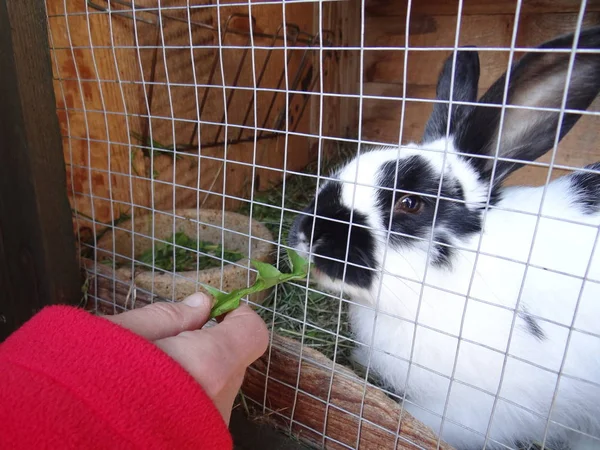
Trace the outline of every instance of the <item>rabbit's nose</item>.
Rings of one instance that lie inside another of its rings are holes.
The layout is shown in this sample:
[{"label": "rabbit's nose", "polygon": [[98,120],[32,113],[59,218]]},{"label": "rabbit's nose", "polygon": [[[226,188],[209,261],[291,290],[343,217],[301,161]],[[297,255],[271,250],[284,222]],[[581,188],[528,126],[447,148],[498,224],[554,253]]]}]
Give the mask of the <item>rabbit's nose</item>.
[{"label": "rabbit's nose", "polygon": [[291,230],[289,236],[288,241],[288,245],[294,249],[302,258],[307,258],[309,253],[309,244],[304,233],[297,228]]},{"label": "rabbit's nose", "polygon": [[305,241],[297,244],[295,247],[296,252],[302,257],[306,259],[308,259],[310,254],[309,250],[309,246]]}]

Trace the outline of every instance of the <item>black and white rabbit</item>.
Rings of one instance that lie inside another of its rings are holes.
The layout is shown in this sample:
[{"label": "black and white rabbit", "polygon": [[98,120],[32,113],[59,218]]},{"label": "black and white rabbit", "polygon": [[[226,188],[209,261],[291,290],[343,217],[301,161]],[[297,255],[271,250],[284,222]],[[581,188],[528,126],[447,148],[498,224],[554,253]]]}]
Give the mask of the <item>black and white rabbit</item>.
[{"label": "black and white rabbit", "polygon": [[[422,143],[400,147],[376,147],[359,155],[321,184],[315,200],[294,220],[289,245],[305,255],[309,252],[315,270],[312,277],[323,287],[348,296],[356,303],[349,308],[351,328],[361,346],[354,358],[367,365],[371,342],[370,368],[394,391],[406,394],[406,410],[441,434],[441,438],[458,448],[481,448],[488,432],[487,449],[543,441],[549,414],[546,445],[565,443],[576,449],[600,448],[600,247],[593,251],[600,224],[600,163],[558,179],[544,187],[502,187],[504,179],[523,164],[513,160],[533,161],[554,147],[570,56],[569,52],[528,52],[511,68],[506,104],[533,107],[529,109],[505,108],[498,156],[514,161],[495,160],[506,73],[476,102],[480,60],[476,51],[464,49],[456,53],[453,101],[474,103],[452,105],[447,137],[448,104],[437,103],[426,126]],[[587,109],[600,90],[600,53],[588,49],[600,49],[600,27],[581,31],[577,48],[589,50],[575,56],[564,118],[559,134],[561,139],[581,117],[571,111]],[[436,93],[439,100],[449,99],[453,61],[452,55],[441,70]],[[573,34],[544,43],[539,49],[572,49]],[[436,198],[442,173],[441,198],[436,210]],[[556,388],[560,367],[564,375]],[[569,327],[574,319],[574,330],[569,338]]]}]

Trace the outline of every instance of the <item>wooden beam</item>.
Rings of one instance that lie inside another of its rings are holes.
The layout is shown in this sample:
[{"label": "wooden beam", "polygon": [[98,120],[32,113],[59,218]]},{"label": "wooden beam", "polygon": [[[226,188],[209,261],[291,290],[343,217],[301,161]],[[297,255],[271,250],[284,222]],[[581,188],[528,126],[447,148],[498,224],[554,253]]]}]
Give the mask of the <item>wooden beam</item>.
[{"label": "wooden beam", "polygon": [[[260,405],[265,397],[267,406],[278,414],[257,415],[253,418],[286,431],[290,430],[290,418],[296,398],[293,387],[299,379],[299,390],[291,433],[303,441],[321,446],[322,435],[311,430],[323,431],[331,440],[326,440],[324,449],[334,450],[355,446],[360,428],[359,450],[374,449],[408,449],[421,448],[447,450],[455,450],[442,440],[438,445],[438,438],[432,430],[414,418],[407,411],[403,412],[400,427],[401,405],[372,384],[367,384],[349,369],[333,362],[317,350],[304,346],[300,362],[301,342],[274,334],[271,349],[251,365],[246,372],[242,390],[247,398]],[[165,300],[148,293],[136,286],[135,281],[125,278],[108,267],[83,259],[81,264],[88,272],[89,298],[99,300],[96,311],[108,315],[143,307],[153,302]],[[363,422],[358,421],[364,393]],[[264,379],[269,360],[269,379]],[[332,407],[326,408],[327,397]],[[396,445],[396,432],[401,436]],[[327,414],[327,429],[323,428]],[[331,395],[327,396],[331,382]],[[343,447],[334,441],[345,443]],[[335,376],[331,378],[335,366]],[[298,379],[298,369],[301,375]]]},{"label": "wooden beam", "polygon": [[[321,446],[322,432],[326,437],[324,449],[335,450],[352,447],[359,450],[382,449],[411,450],[417,448],[448,450],[454,449],[443,441],[438,442],[438,438],[432,430],[406,412],[402,412],[402,405],[373,385],[367,384],[349,369],[333,362],[317,350],[304,346],[298,341],[274,334],[271,349],[251,365],[247,371],[242,388],[244,395],[259,405],[264,401],[266,388],[266,404],[270,410],[278,413],[271,415],[272,424],[286,430],[290,430],[290,421],[293,412],[292,433],[307,442]],[[293,387],[299,382],[297,395]],[[265,378],[269,366],[269,378]]]},{"label": "wooden beam", "polygon": [[[462,10],[462,15],[486,14],[484,15],[515,14],[517,0],[471,0],[463,3]],[[582,0],[526,0],[522,2],[521,13],[525,14],[530,13],[578,13]],[[426,1],[411,2],[411,15],[445,15],[456,16],[458,9],[459,0],[430,0]],[[366,6],[368,16],[376,16],[387,17],[391,15],[400,16],[402,22],[405,16],[408,2],[404,0],[370,0]],[[600,11],[600,0],[588,0],[585,12]]]},{"label": "wooden beam", "polygon": [[81,283],[76,257],[70,210],[65,183],[65,171],[59,127],[55,107],[44,3],[36,0],[0,0],[0,96],[2,103],[0,110],[0,278],[0,342],[45,305],[79,301]]}]

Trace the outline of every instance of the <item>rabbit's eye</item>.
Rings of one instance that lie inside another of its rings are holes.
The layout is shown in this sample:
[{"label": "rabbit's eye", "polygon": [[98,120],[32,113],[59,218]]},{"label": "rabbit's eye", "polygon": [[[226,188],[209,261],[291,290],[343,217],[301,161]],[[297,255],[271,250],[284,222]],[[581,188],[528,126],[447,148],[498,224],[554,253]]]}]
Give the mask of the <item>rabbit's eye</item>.
[{"label": "rabbit's eye", "polygon": [[396,209],[403,212],[412,213],[416,213],[420,211],[423,205],[422,199],[418,196],[414,195],[405,195],[400,198],[396,204]]}]

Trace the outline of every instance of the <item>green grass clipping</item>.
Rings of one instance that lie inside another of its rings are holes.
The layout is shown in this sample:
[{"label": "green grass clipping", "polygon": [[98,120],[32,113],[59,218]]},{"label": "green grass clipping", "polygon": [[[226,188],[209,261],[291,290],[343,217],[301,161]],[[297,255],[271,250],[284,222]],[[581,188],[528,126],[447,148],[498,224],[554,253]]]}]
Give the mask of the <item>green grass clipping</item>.
[{"label": "green grass clipping", "polygon": [[307,276],[309,264],[305,259],[300,256],[293,250],[287,249],[288,256],[291,266],[291,273],[282,273],[277,268],[270,264],[254,260],[251,260],[251,264],[258,271],[258,275],[253,285],[246,288],[238,289],[232,291],[228,293],[224,293],[214,287],[204,284],[201,285],[215,298],[216,302],[211,311],[211,319],[220,316],[237,308],[240,304],[240,300],[245,296],[265,290],[287,281],[305,279]]}]

